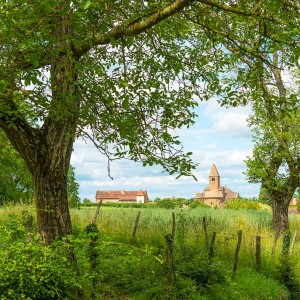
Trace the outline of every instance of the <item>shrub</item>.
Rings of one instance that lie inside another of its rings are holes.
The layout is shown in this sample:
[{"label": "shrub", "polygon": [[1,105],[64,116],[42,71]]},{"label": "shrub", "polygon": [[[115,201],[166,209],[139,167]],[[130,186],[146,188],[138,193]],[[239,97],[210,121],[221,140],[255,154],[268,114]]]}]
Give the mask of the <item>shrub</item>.
[{"label": "shrub", "polygon": [[[133,203],[111,202],[106,202],[101,204],[102,207],[113,207],[130,208],[145,208],[150,206],[152,204],[142,203]],[[98,205],[99,204],[95,202],[91,202],[89,203],[87,202],[83,204],[80,206],[87,207],[97,207]]]},{"label": "shrub", "polygon": [[160,208],[171,209],[173,209],[178,206],[178,204],[175,200],[169,199],[165,198],[167,199],[163,199],[157,202],[156,201],[156,206]]},{"label": "shrub", "polygon": [[228,200],[225,205],[225,208],[228,209],[232,209],[237,210],[241,209],[250,210],[260,210],[261,208],[258,202],[256,201],[250,201],[246,199],[238,199],[236,200]]},{"label": "shrub", "polygon": [[[18,220],[12,216],[8,223],[0,224],[0,230],[3,234],[0,240],[0,291],[1,299],[72,299],[72,293],[79,288],[74,270],[71,262],[69,258],[68,244],[62,241],[54,243],[51,247],[43,245],[39,236],[32,236],[30,241],[25,242],[25,227],[22,218]],[[18,229],[16,233],[16,226]],[[22,231],[22,238],[20,234]]]},{"label": "shrub", "polygon": [[206,208],[210,208],[210,206],[200,201],[196,200],[194,200],[189,206],[189,207],[194,209],[195,208],[199,207]]}]

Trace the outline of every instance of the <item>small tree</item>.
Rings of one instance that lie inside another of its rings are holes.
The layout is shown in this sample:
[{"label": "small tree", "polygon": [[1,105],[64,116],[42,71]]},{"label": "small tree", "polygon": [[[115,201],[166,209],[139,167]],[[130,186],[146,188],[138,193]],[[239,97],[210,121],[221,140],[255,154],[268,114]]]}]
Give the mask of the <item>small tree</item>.
[{"label": "small tree", "polygon": [[78,206],[80,202],[79,193],[79,185],[75,177],[75,167],[74,167],[71,165],[70,165],[68,173],[68,177],[67,186],[69,203],[70,207],[76,207]]}]

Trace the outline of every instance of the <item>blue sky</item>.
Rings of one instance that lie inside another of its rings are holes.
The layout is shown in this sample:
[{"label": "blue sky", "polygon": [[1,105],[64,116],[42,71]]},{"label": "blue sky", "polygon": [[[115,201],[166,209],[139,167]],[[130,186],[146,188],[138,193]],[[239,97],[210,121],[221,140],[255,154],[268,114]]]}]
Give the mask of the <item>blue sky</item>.
[{"label": "blue sky", "polygon": [[109,178],[107,171],[107,159],[95,149],[93,145],[79,139],[75,144],[71,160],[71,164],[75,167],[75,174],[80,187],[79,191],[81,199],[87,198],[94,201],[96,190],[115,190],[119,189],[128,190],[147,190],[150,199],[172,197],[193,198],[197,192],[201,192],[208,183],[208,177],[212,164],[215,163],[221,177],[221,185],[226,186],[244,197],[258,197],[259,185],[248,183],[243,172],[247,169],[244,160],[251,154],[253,145],[250,130],[247,126],[247,118],[250,112],[250,107],[222,108],[216,101],[212,100],[200,103],[196,110],[198,116],[194,126],[188,129],[182,129],[175,133],[180,136],[180,138],[186,151],[193,151],[193,160],[199,164],[194,173],[199,181],[195,181],[192,177],[182,177],[176,180],[176,174],[171,176],[164,172],[160,166],[144,167],[140,164],[125,160],[111,162],[111,174],[113,180]]}]

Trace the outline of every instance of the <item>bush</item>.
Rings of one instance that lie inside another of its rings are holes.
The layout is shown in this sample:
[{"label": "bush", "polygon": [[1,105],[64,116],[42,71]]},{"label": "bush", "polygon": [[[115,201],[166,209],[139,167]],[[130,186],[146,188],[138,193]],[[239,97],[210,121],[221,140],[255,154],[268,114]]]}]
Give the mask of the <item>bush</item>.
[{"label": "bush", "polygon": [[157,202],[156,201],[156,205],[158,208],[173,209],[178,206],[178,204],[175,200],[169,199],[165,198],[167,199],[163,199]]},{"label": "bush", "polygon": [[225,205],[224,208],[229,209],[240,210],[238,209],[251,210],[261,210],[260,204],[256,201],[250,201],[246,199],[238,199],[236,200],[228,200]]},{"label": "bush", "polygon": [[[37,299],[41,300],[46,299],[72,299],[72,293],[79,288],[75,273],[69,258],[68,244],[62,241],[54,243],[51,247],[43,245],[39,236],[32,236],[30,241],[25,242],[25,228],[22,217],[18,222],[15,218],[5,224],[0,224],[0,232],[3,233],[0,240],[0,291],[1,299]],[[18,227],[17,232],[14,230]],[[20,234],[22,231],[22,239]]]},{"label": "bush", "polygon": [[[110,202],[106,202],[101,204],[102,207],[113,207],[130,208],[145,208],[153,205],[150,204],[144,203],[134,203]],[[95,202],[91,202],[89,203],[87,202],[83,204],[80,206],[85,207],[97,207],[98,205],[99,204]]]},{"label": "bush", "polygon": [[189,207],[194,209],[195,208],[199,207],[204,208],[210,208],[210,206],[200,201],[196,200],[194,200],[189,206]]}]

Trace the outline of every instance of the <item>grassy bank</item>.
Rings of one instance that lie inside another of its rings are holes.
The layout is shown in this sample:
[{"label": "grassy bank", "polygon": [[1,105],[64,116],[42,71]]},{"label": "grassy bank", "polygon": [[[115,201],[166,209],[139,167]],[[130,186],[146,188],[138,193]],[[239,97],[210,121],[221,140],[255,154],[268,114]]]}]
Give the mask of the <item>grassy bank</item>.
[{"label": "grassy bank", "polygon": [[[36,278],[36,274],[43,278],[43,272],[53,274],[53,296],[44,299],[76,299],[76,295],[62,293],[69,284],[72,288],[80,287],[88,298],[103,299],[297,299],[298,284],[300,280],[299,251],[300,244],[297,238],[291,256],[282,256],[282,239],[278,240],[274,248],[274,237],[271,227],[271,213],[267,211],[257,211],[225,210],[207,208],[179,209],[174,210],[154,208],[148,209],[102,207],[96,223],[100,233],[86,232],[86,226],[90,224],[95,212],[95,208],[71,209],[74,235],[67,241],[58,242],[55,248],[43,247],[39,239],[26,240],[26,230],[25,225],[28,215],[36,215],[33,207],[10,207],[0,209],[0,229],[3,234],[0,239],[1,268],[5,269],[6,278],[2,274],[1,282],[7,280],[6,290],[16,282],[11,277]],[[77,275],[73,272],[67,258],[70,248],[75,250],[78,263]],[[233,267],[239,230],[243,231],[237,266],[237,273],[233,275]],[[261,259],[260,272],[257,272],[256,236],[261,236]],[[294,214],[290,219],[292,238],[297,229],[300,233],[299,216]],[[172,212],[175,217],[175,239],[170,242],[165,238],[174,230]],[[133,230],[138,211],[141,212],[134,240]],[[30,295],[25,293],[27,297],[19,299],[43,299],[39,296]],[[14,271],[6,270],[9,260],[13,261]],[[19,256],[26,252],[31,258],[23,261]],[[6,294],[0,299],[18,299]],[[65,274],[57,272],[63,268],[68,268]],[[203,228],[204,220],[207,228],[206,233]],[[213,234],[216,240],[211,245]]]}]

